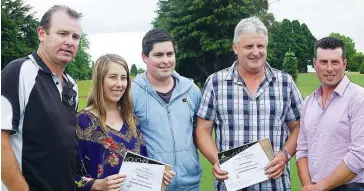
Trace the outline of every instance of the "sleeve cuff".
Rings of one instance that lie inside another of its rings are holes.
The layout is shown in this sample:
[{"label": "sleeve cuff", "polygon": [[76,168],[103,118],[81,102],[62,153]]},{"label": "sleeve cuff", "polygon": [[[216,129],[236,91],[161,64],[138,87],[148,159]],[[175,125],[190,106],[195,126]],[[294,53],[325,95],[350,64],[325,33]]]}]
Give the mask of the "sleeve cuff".
[{"label": "sleeve cuff", "polygon": [[91,190],[92,187],[96,179],[92,179],[92,180],[88,182],[86,186],[87,190]]},{"label": "sleeve cuff", "polygon": [[200,113],[202,112],[198,112],[197,111],[196,116],[206,120],[213,121],[214,121],[214,118],[211,116],[207,116]]},{"label": "sleeve cuff", "polygon": [[294,116],[292,117],[287,117],[286,122],[288,123],[294,121],[300,120],[301,116],[296,117]]},{"label": "sleeve cuff", "polygon": [[304,158],[307,158],[307,154],[305,154],[301,152],[297,151],[296,154],[296,164],[300,159]]},{"label": "sleeve cuff", "polygon": [[344,161],[344,162],[348,169],[352,172],[356,174],[361,174],[359,173],[363,172],[364,168],[361,164],[360,166],[359,160],[358,162],[355,156],[354,156],[350,153],[349,153],[345,156]]}]

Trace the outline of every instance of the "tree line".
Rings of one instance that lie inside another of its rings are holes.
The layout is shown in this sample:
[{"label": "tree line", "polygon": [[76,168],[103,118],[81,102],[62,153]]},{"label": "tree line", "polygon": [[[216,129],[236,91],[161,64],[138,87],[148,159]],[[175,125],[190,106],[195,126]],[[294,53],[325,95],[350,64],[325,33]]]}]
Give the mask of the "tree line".
[{"label": "tree line", "polygon": [[[276,21],[273,14],[267,12],[269,4],[267,0],[216,0],[212,1],[204,0],[158,0],[157,16],[152,22],[155,27],[164,28],[171,32],[177,44],[177,64],[176,69],[180,74],[193,79],[198,83],[203,83],[208,76],[214,72],[230,66],[236,58],[231,46],[235,26],[242,19],[256,14],[267,26],[269,33],[269,37],[267,61],[273,67],[288,72],[296,79],[297,72],[307,72],[307,66],[312,65],[313,51],[314,45],[317,39],[313,36],[307,25],[296,20],[290,20]],[[34,17],[31,6],[24,4],[23,0],[1,0],[1,43],[2,47],[1,56],[1,68],[5,67],[10,61],[28,54],[37,49],[38,43],[37,30],[38,22]],[[91,79],[93,61],[88,53],[89,45],[87,35],[83,33],[80,43],[79,50],[73,62],[66,67],[66,71],[77,80]],[[347,49],[348,71],[360,71],[364,74],[364,54],[356,50],[354,41],[350,37],[337,33],[333,33],[329,36],[334,36],[343,40]],[[131,67],[132,77],[144,70],[137,69],[134,63]]]},{"label": "tree line", "polygon": [[[293,77],[297,76],[297,72],[307,72],[307,65],[312,65],[312,61],[316,39],[312,34],[307,25],[296,20],[292,20],[284,19],[282,22],[276,21],[273,14],[267,12],[269,4],[268,0],[216,0],[212,1],[202,0],[159,0],[158,5],[157,16],[152,23],[156,27],[164,28],[171,32],[177,43],[177,69],[181,74],[191,78],[198,82],[203,83],[207,76],[214,72],[230,66],[236,58],[232,50],[231,46],[235,25],[243,18],[249,17],[254,15],[259,17],[267,27],[269,32],[269,39],[267,60],[272,67],[283,70],[292,74]],[[354,41],[349,37],[332,32],[331,36],[336,36],[344,41],[348,50],[347,56],[348,60],[348,65],[347,70],[352,71],[359,71],[361,66],[364,74],[364,58],[362,53],[356,51]]]}]

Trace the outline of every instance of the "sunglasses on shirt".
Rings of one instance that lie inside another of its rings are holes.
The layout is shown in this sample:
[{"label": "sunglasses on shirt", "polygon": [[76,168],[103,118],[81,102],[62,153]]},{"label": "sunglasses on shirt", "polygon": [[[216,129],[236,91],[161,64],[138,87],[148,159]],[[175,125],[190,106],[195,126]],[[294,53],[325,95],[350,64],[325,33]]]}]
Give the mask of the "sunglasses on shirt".
[{"label": "sunglasses on shirt", "polygon": [[66,80],[64,80],[64,83],[62,93],[62,102],[63,102],[74,108],[76,108],[76,100],[77,92],[73,89],[74,85],[74,84]]}]

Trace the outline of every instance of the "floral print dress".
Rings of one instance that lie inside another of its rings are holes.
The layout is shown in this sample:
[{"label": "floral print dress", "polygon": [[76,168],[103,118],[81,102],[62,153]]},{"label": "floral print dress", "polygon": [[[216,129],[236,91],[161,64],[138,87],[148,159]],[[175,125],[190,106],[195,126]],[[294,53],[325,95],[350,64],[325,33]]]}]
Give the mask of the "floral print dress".
[{"label": "floral print dress", "polygon": [[106,127],[108,131],[108,135],[107,136],[100,127],[99,119],[89,111],[84,110],[77,114],[77,126],[76,130],[78,141],[78,145],[79,151],[77,163],[78,170],[75,182],[78,190],[90,190],[96,178],[97,179],[102,179],[114,174],[118,174],[124,157],[127,151],[131,151],[147,157],[146,147],[138,125],[137,127],[137,137],[134,137],[128,126],[125,122],[119,132],[107,126]]}]

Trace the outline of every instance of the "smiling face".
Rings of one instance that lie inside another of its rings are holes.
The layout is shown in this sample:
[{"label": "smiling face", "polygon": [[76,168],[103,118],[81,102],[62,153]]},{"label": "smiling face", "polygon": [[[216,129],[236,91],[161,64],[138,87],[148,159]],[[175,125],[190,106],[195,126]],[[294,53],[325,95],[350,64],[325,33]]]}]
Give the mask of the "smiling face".
[{"label": "smiling face", "polygon": [[38,29],[38,35],[40,43],[41,54],[45,56],[48,60],[56,64],[65,65],[73,60],[77,53],[79,45],[79,41],[81,36],[81,27],[80,23],[78,19],[72,18],[63,10],[58,11],[54,12],[51,18],[51,23],[50,27],[48,31],[40,26]]},{"label": "smiling face", "polygon": [[142,56],[142,57],[147,66],[147,68],[148,76],[153,78],[159,81],[163,81],[166,80],[171,77],[172,74],[175,68],[175,54],[173,44],[170,40],[165,42],[159,42],[154,44],[152,49],[149,53],[149,55],[144,55],[144,52]]},{"label": "smiling face", "polygon": [[316,51],[316,58],[314,58],[314,62],[313,62],[316,72],[317,76],[321,83],[322,87],[334,89],[345,75],[345,71],[347,64],[347,60],[342,58],[343,52],[344,51],[340,48],[332,49],[326,49],[318,48]]},{"label": "smiling face", "polygon": [[264,67],[266,62],[267,51],[267,47],[266,37],[262,34],[246,33],[248,34],[241,34],[238,43],[233,42],[233,48],[234,52],[237,56],[238,57],[239,67],[241,67],[245,70],[252,73],[257,73],[261,71]]},{"label": "smiling face", "polygon": [[108,68],[103,80],[103,90],[105,101],[110,105],[117,105],[117,103],[122,97],[123,96],[128,84],[127,76],[127,72],[124,67],[120,64],[114,62],[110,62],[112,63],[109,63]]}]

